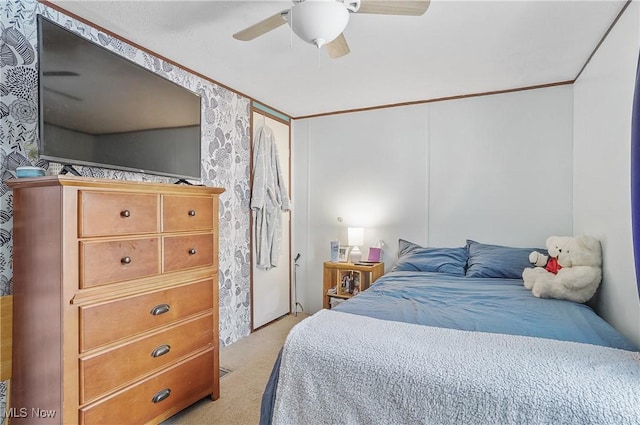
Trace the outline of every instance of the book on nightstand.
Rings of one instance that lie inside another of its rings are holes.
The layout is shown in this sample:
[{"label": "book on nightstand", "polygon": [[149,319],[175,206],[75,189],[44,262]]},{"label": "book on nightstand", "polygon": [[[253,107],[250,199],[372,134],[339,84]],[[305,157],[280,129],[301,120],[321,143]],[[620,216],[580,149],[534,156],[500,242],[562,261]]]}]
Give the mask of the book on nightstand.
[{"label": "book on nightstand", "polygon": [[332,241],[330,242],[331,250],[331,262],[338,262],[339,256],[339,241]]}]

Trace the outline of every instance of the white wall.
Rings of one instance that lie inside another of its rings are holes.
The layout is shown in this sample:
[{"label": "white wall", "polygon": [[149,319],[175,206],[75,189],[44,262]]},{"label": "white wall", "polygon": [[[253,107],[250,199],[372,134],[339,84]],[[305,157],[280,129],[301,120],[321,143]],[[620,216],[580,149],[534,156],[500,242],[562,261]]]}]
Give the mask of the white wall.
[{"label": "white wall", "polygon": [[632,104],[639,43],[638,4],[633,2],[625,12],[574,86],[575,113],[574,118],[575,145],[574,150],[574,233],[591,233],[602,241],[604,260],[604,275],[598,299],[597,310],[603,317],[634,342],[640,346],[640,302],[638,297],[634,265],[631,226],[630,173],[630,137]]},{"label": "white wall", "polygon": [[572,188],[572,126],[572,90],[570,86],[561,87],[435,103],[430,107],[430,132],[429,136],[430,162],[429,243],[434,246],[449,246],[463,243],[467,238],[512,246],[543,247],[547,236],[571,234]]},{"label": "white wall", "polygon": [[297,271],[298,298],[305,308],[305,312],[314,312],[322,308],[322,263],[330,258],[330,240],[338,240],[347,244],[347,226],[365,226],[363,256],[378,239],[396,247],[398,235],[413,236],[422,241],[426,234],[426,165],[427,109],[423,107],[405,107],[390,109],[293,121],[292,161],[294,209],[292,213],[293,225],[293,252],[301,252],[300,265]]},{"label": "white wall", "polygon": [[296,201],[293,213],[293,252],[301,252],[301,266],[297,271],[299,294],[306,312],[314,312],[321,308],[322,288],[322,263],[329,258],[329,241],[336,239],[346,242],[346,227],[365,226],[365,246],[371,246],[379,239],[386,241],[385,268],[389,270],[395,258],[398,238],[404,238],[424,245],[463,246],[467,237],[483,242],[524,246],[543,246],[548,234],[571,234],[572,128],[572,88],[567,86],[421,105],[392,108],[293,121],[293,197]]}]

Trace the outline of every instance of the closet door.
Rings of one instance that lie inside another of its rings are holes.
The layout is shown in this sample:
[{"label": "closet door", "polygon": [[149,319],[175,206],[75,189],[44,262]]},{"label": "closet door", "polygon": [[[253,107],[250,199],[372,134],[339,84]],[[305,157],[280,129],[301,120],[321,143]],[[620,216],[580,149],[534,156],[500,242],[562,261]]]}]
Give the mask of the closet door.
[{"label": "closet door", "polygon": [[[256,329],[286,314],[291,311],[290,232],[290,212],[282,212],[282,243],[277,267],[266,270],[256,268],[256,241],[255,236],[256,226],[252,224],[252,254],[254,260],[252,266],[252,329]],[[287,187],[287,191],[290,196],[290,140],[289,125],[254,111],[253,116],[253,137],[264,124],[273,131],[278,152],[283,179]],[[255,214],[252,210],[252,223],[255,224]]]}]

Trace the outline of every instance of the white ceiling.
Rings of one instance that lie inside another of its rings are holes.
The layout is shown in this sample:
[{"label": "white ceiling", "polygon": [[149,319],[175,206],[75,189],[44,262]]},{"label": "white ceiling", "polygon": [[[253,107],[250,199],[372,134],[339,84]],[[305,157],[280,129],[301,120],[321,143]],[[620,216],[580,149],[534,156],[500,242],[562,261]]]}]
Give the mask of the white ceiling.
[{"label": "white ceiling", "polygon": [[339,59],[330,59],[325,52],[298,39],[286,24],[248,43],[232,39],[233,34],[292,5],[289,1],[256,0],[252,1],[56,1],[55,4],[122,37],[284,113],[296,117],[346,110],[464,95],[555,83],[574,79],[624,6],[625,0],[513,1],[481,1],[433,0],[427,12],[421,17],[351,14],[345,35],[352,53]]}]

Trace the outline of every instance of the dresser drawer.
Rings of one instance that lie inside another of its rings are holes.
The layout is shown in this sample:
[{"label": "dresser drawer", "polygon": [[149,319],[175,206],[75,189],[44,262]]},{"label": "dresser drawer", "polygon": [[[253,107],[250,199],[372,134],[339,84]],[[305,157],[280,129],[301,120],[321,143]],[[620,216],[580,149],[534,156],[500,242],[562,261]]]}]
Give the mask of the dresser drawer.
[{"label": "dresser drawer", "polygon": [[[163,195],[162,220],[162,231],[167,232],[201,230],[208,230],[213,229],[214,221],[212,204],[218,200],[210,197]],[[219,218],[215,217],[216,221]]]},{"label": "dresser drawer", "polygon": [[159,228],[159,196],[156,194],[80,191],[78,195],[79,201],[79,237],[86,237],[118,235],[150,233],[157,233]]},{"label": "dresser drawer", "polygon": [[100,304],[80,307],[80,347],[82,352],[110,342],[116,341],[148,330],[166,325],[172,322],[213,308],[213,279],[209,279],[199,282]]},{"label": "dresser drawer", "polygon": [[211,266],[214,264],[214,236],[211,232],[204,234],[179,236],[167,236],[163,237],[163,272],[169,272],[196,267]]},{"label": "dresser drawer", "polygon": [[100,242],[90,241],[80,242],[80,288],[84,288],[154,275],[160,273],[160,237],[152,237]]},{"label": "dresser drawer", "polygon": [[144,424],[157,417],[169,409],[182,408],[213,392],[213,384],[214,352],[211,350],[176,366],[162,373],[146,379],[111,397],[88,406],[80,408],[80,424]]},{"label": "dresser drawer", "polygon": [[193,352],[213,345],[213,319],[211,314],[179,324],[161,332],[88,358],[80,358],[80,377],[81,381],[80,404],[87,403],[112,390],[133,381],[139,377],[188,355]]}]

